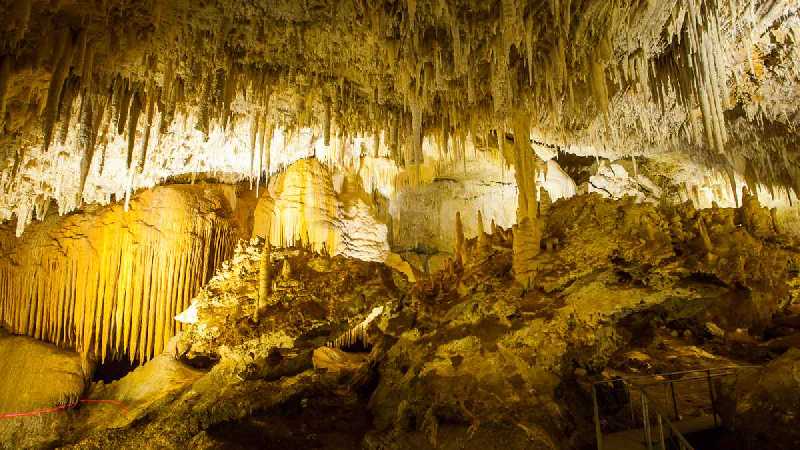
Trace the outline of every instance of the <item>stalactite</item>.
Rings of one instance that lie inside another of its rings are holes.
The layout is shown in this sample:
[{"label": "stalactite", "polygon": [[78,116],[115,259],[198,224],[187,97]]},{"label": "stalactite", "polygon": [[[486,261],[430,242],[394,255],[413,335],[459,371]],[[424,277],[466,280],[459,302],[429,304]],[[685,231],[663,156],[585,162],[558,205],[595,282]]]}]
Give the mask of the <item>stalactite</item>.
[{"label": "stalactite", "polygon": [[132,167],[134,150],[138,121],[143,107],[141,98],[141,94],[138,89],[134,94],[131,103],[128,121],[128,140],[127,163],[129,171]]},{"label": "stalactite", "polygon": [[346,349],[360,343],[363,347],[367,347],[370,343],[367,333],[369,326],[384,312],[384,306],[379,306],[374,308],[365,319],[349,329],[332,341],[328,342],[327,346],[333,348]]},{"label": "stalactite", "polygon": [[138,165],[138,172],[141,173],[144,171],[148,154],[148,149],[150,142],[150,138],[153,122],[155,112],[156,94],[149,92],[147,96],[148,100],[147,105],[146,120],[144,132],[145,133],[142,145],[142,150]]},{"label": "stalactite", "polygon": [[10,21],[16,28],[16,32],[14,36],[14,44],[18,43],[24,38],[26,33],[28,30],[32,7],[33,0],[15,0],[13,3],[13,14]]},{"label": "stalactite", "polygon": [[68,132],[70,128],[72,115],[72,109],[73,101],[79,87],[77,78],[71,77],[66,80],[62,94],[61,105],[61,109],[58,113],[58,115],[63,117],[60,136],[58,141],[62,146],[66,143]]},{"label": "stalactite", "polygon": [[200,100],[197,125],[197,129],[203,133],[207,139],[210,128],[211,116],[211,111],[213,104],[213,79],[210,75],[205,77],[205,81],[202,90],[202,96]]},{"label": "stalactite", "polygon": [[265,131],[265,137],[262,142],[261,159],[262,163],[261,167],[261,171],[259,174],[259,181],[263,173],[267,182],[269,181],[271,162],[271,146],[274,130],[272,126],[268,125]]},{"label": "stalactite", "polygon": [[414,164],[422,164],[423,162],[422,146],[423,142],[422,119],[423,121],[422,112],[416,100],[412,105],[412,126],[411,143],[412,155],[411,162]]},{"label": "stalactite", "polygon": [[81,113],[80,122],[79,147],[81,152],[80,175],[80,183],[79,196],[82,196],[84,191],[86,182],[94,153],[94,135],[92,102],[84,99]]},{"label": "stalactite", "polygon": [[113,129],[116,130],[118,126],[118,120],[121,106],[123,91],[123,86],[124,82],[121,76],[118,73],[112,82],[109,94],[110,96],[111,123],[113,124]]},{"label": "stalactite", "polygon": [[160,114],[159,134],[163,135],[167,132],[174,119],[180,80],[174,77],[172,65],[170,63],[165,76],[165,82],[162,93],[159,100],[158,107]]},{"label": "stalactite", "polygon": [[60,108],[61,96],[73,57],[75,47],[72,41],[71,33],[68,28],[63,30],[59,36],[58,46],[55,54],[56,60],[53,73],[50,81],[45,109],[42,130],[43,128],[43,148],[46,153],[49,148],[51,143],[53,129],[58,118],[58,112]]},{"label": "stalactite", "polygon": [[325,107],[323,123],[323,136],[325,146],[330,146],[331,140],[331,103],[330,99],[326,98],[325,101]]},{"label": "stalactite", "polygon": [[259,135],[259,127],[261,123],[259,114],[254,114],[252,118],[250,129],[250,149],[251,153],[250,162],[250,174],[251,180],[255,178],[256,172],[256,168],[255,166],[257,154],[257,143]]},{"label": "stalactite", "polygon": [[[106,159],[106,154],[108,143],[110,138],[109,134],[112,133],[114,116],[114,111],[112,107],[103,108],[104,111],[101,122],[98,129],[100,134],[98,134],[100,143],[102,143],[102,151],[100,157],[98,174],[102,175],[104,171]],[[107,106],[113,99],[107,102]]]},{"label": "stalactite", "polygon": [[[738,34],[742,5],[717,0],[682,0],[675,2],[592,2],[501,0],[474,9],[479,2],[404,0],[384,9],[363,0],[341,11],[341,21],[364,20],[363,34],[342,36],[333,43],[364,43],[339,55],[324,48],[326,26],[312,44],[303,21],[287,20],[289,27],[271,27],[272,15],[259,18],[257,39],[224,44],[228,26],[209,16],[211,28],[186,26],[181,18],[165,27],[158,17],[185,18],[187,2],[158,2],[142,23],[107,26],[82,14],[76,3],[67,29],[58,8],[36,3],[31,19],[31,0],[14,1],[4,17],[7,41],[0,52],[0,137],[38,143],[27,115],[41,118],[45,151],[60,126],[62,143],[82,107],[73,109],[71,100],[111,92],[111,130],[127,134],[129,167],[137,156],[139,173],[157,152],[166,166],[179,152],[173,148],[151,148],[151,127],[157,103],[160,133],[167,134],[175,117],[194,125],[208,137],[222,128],[226,149],[239,143],[229,127],[244,116],[252,118],[251,164],[238,169],[258,181],[271,170],[266,129],[312,127],[343,164],[346,145],[333,145],[355,136],[376,135],[373,157],[385,141],[399,166],[423,164],[423,143],[438,143],[441,157],[467,162],[461,143],[468,129],[472,139],[496,129],[496,143],[510,162],[517,159],[505,133],[517,114],[528,118],[521,128],[514,126],[514,139],[536,133],[549,143],[601,148],[620,156],[633,148],[645,156],[664,134],[680,135],[667,144],[677,149],[689,139],[686,152],[701,159],[706,147],[723,154],[735,139],[747,142],[726,126],[725,117],[743,113],[761,128],[771,114],[778,128],[798,121],[789,110],[770,113],[757,104],[763,93],[741,89],[747,85],[767,87],[763,79],[783,71],[783,50],[794,50],[794,30],[786,38],[784,20],[757,25],[766,38],[740,48],[732,42]],[[755,161],[755,180],[771,188],[777,176],[782,184],[800,190],[798,178],[776,172],[796,174],[792,149],[788,159],[774,167],[771,159]],[[40,162],[43,155],[14,149],[13,177]],[[529,175],[521,174],[521,217],[535,218]],[[146,117],[141,153],[131,154],[138,125],[132,113],[140,110]],[[65,185],[33,187],[19,182],[11,187],[25,197],[27,191],[62,193]],[[105,130],[107,113],[96,102],[91,108],[93,129]],[[274,42],[274,65],[258,60],[263,50],[252,42]],[[225,11],[240,20],[243,34],[253,25],[238,4]],[[105,169],[105,149],[113,133],[88,133],[104,145],[100,168]],[[280,105],[271,109],[263,105],[274,89]],[[30,89],[19,88],[21,75],[37,80]],[[165,49],[174,37],[174,54],[152,56]],[[526,160],[518,163],[518,172],[537,169]],[[31,20],[45,32],[25,34]],[[193,171],[210,160],[192,157]],[[753,142],[753,153],[764,151],[764,142]],[[130,177],[130,190],[146,176]],[[20,205],[18,215],[25,216],[27,207]],[[50,76],[48,90],[39,87]],[[70,209],[60,197],[60,208]]]}]

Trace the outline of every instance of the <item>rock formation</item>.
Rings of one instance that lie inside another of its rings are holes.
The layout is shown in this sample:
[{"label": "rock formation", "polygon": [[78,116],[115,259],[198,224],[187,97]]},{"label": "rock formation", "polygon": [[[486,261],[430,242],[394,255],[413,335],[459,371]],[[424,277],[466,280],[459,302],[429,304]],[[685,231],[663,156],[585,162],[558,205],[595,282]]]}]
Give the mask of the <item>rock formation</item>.
[{"label": "rock formation", "polygon": [[3,417],[0,427],[0,438],[4,442],[3,446],[23,448],[39,447],[58,439],[67,429],[69,421],[66,417],[58,417],[53,421],[37,420],[29,416],[31,412],[66,409],[69,405],[76,405],[83,395],[92,377],[91,368],[85,373],[80,355],[75,352],[59,349],[54,345],[21,336],[10,336],[0,330],[0,378],[0,413]]},{"label": "rock formation", "polygon": [[230,254],[238,237],[237,226],[225,191],[235,191],[232,187],[207,187],[199,186],[163,187],[137,195],[126,213],[121,205],[98,208],[89,213],[62,217],[51,215],[42,223],[35,226],[19,241],[7,226],[2,241],[4,257],[0,263],[0,321],[10,331],[97,354],[100,361],[110,357],[144,361],[160,353],[180,325],[171,319],[187,307],[192,297]]},{"label": "rock formation", "polygon": [[385,260],[389,251],[386,225],[379,222],[374,211],[373,203],[358,182],[346,182],[339,193],[335,191],[331,172],[316,159],[303,159],[292,164],[270,181],[268,192],[261,196],[256,208],[253,235],[263,237],[268,235],[272,246],[291,245],[306,242],[317,251],[324,251],[332,255],[340,254],[366,260],[379,261]]},{"label": "rock formation", "polygon": [[272,290],[272,272],[271,249],[271,244],[269,239],[265,239],[259,268],[259,287],[257,301],[255,306],[254,315],[255,321],[258,322],[262,310],[267,306],[269,297]]},{"label": "rock formation", "polygon": [[797,384],[800,379],[800,349],[793,348],[763,368],[751,370],[740,377],[721,386],[721,400],[724,420],[732,428],[751,446],[763,446],[773,448],[790,448],[800,445],[800,436],[795,425],[799,413],[798,409],[800,389]]}]

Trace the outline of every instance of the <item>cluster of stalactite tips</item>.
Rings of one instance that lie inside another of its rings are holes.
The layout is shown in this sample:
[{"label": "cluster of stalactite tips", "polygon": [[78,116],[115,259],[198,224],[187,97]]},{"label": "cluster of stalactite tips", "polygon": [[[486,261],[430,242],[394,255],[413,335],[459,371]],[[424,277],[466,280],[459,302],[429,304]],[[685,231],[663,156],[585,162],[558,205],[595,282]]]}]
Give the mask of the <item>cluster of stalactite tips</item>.
[{"label": "cluster of stalactite tips", "polygon": [[[761,183],[797,189],[798,173],[791,135],[732,133],[725,117],[743,109],[752,124],[769,118],[772,132],[792,129],[792,112],[750,114],[759,95],[743,88],[766,78],[761,40],[768,34],[794,36],[793,22],[781,19],[793,11],[788,3],[777,1],[766,7],[754,1],[675,0],[642,4],[637,1],[449,1],[445,0],[262,2],[132,2],[114,0],[43,3],[24,0],[8,2],[0,16],[0,134],[5,152],[6,190],[17,188],[18,172],[36,155],[44,159],[55,143],[73,145],[64,151],[80,155],[80,192],[93,166],[102,175],[108,143],[120,135],[127,138],[125,157],[128,172],[142,172],[153,154],[173,151],[159,146],[176,122],[189,123],[207,137],[213,128],[226,132],[246,126],[251,154],[248,175],[260,179],[270,169],[270,144],[275,129],[313,128],[325,144],[367,134],[388,148],[387,156],[401,166],[423,163],[422,141],[428,136],[441,151],[462,154],[467,139],[477,147],[504,147],[507,135],[526,142],[533,133],[552,145],[567,147],[586,144],[620,154],[681,149],[725,169],[747,171]],[[797,59],[781,47],[774,49],[780,64]],[[652,105],[635,109],[635,118],[625,121],[631,105]],[[759,150],[740,152],[742,142]]]},{"label": "cluster of stalactite tips", "polygon": [[97,217],[71,216],[51,227],[45,224],[32,230],[22,243],[12,236],[4,236],[3,242],[12,246],[0,263],[0,322],[8,330],[93,354],[100,360],[125,358],[143,362],[161,353],[168,341],[183,326],[172,318],[187,307],[193,297],[225,259],[231,256],[238,232],[230,219],[217,215],[201,216],[197,210],[180,205],[187,200],[183,195],[174,194],[160,201],[170,200],[168,206],[136,208],[125,214],[120,206],[108,207]]}]

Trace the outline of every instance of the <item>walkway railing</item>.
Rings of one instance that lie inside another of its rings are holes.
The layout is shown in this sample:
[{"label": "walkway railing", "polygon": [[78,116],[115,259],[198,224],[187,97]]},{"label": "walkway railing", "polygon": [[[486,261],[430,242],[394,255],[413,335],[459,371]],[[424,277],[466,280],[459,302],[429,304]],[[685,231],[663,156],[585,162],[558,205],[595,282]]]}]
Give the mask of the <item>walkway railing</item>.
[{"label": "walkway railing", "polygon": [[[681,431],[681,426],[692,420],[696,422],[694,426],[701,429],[715,428],[719,426],[718,398],[713,381],[720,378],[735,376],[743,369],[751,369],[757,366],[737,366],[667,373],[658,375],[621,378],[596,382],[592,385],[595,430],[598,450],[616,450],[604,447],[606,435],[639,432],[642,445],[649,450],[664,449],[695,450]],[[708,425],[702,425],[703,420],[708,420]]]}]

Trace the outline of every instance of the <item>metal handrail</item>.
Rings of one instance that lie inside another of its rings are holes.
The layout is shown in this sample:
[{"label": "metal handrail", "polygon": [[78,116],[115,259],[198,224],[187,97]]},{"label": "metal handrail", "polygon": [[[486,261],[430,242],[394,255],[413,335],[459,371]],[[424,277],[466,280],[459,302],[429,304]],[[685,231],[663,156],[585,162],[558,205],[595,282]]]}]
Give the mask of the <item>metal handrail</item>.
[{"label": "metal handrail", "polygon": [[628,388],[632,386],[639,392],[642,403],[642,419],[644,431],[644,437],[648,450],[653,450],[652,422],[650,419],[650,408],[656,413],[659,434],[658,434],[661,450],[667,450],[663,424],[665,421],[672,437],[677,439],[680,450],[695,450],[687,440],[668,417],[658,408],[657,403],[653,401],[644,389],[640,386],[632,385],[625,380],[620,380],[608,380],[596,382],[592,384],[592,393],[594,408],[594,417],[597,445],[598,450],[603,450],[603,436],[600,422],[596,386],[599,384],[604,384],[622,381]]},{"label": "metal handrail", "polygon": [[[757,368],[761,366],[730,366],[708,369],[699,369],[653,375],[597,381],[592,384],[592,398],[594,410],[594,417],[597,445],[598,450],[603,450],[603,432],[600,420],[600,413],[597,394],[597,385],[604,384],[608,385],[622,382],[628,393],[628,399],[631,409],[631,419],[636,422],[633,404],[630,393],[632,387],[639,392],[642,404],[642,422],[644,437],[648,450],[653,450],[653,432],[650,411],[654,411],[658,429],[658,437],[661,450],[667,450],[663,422],[667,422],[667,428],[671,434],[670,439],[676,439],[680,450],[695,450],[685,437],[647,392],[645,388],[660,385],[669,385],[672,395],[673,407],[676,421],[680,418],[678,410],[674,384],[681,382],[685,382],[706,380],[708,384],[709,394],[715,426],[718,419],[716,397],[711,379],[735,375],[742,369]],[[661,380],[654,380],[650,382],[636,382],[632,380],[640,380],[651,379],[656,376],[668,378]],[[676,378],[679,375],[685,375],[703,372],[704,376]]]},{"label": "metal handrail", "polygon": [[[742,369],[760,368],[762,366],[756,365],[740,365],[738,366],[726,366],[707,369],[696,369],[684,371],[679,371],[662,373],[651,375],[628,376],[624,379],[628,380],[651,379],[655,377],[671,377],[677,375],[682,375],[696,373],[705,373],[711,371],[713,372],[718,371],[731,371],[735,372]],[[679,378],[677,379],[672,379],[672,381],[677,381],[682,380]],[[605,380],[596,383],[603,383],[609,381]],[[658,380],[666,382],[671,380]]]},{"label": "metal handrail", "polygon": [[[671,432],[672,436],[678,439],[678,445],[681,450],[695,450],[694,448],[666,415],[661,411],[656,402],[654,402],[643,388],[636,386],[635,387],[639,392],[647,406],[647,408],[643,414],[648,414],[651,407],[655,411],[659,429],[659,438],[661,445],[661,450],[667,450],[665,443],[662,420],[666,421],[667,425]],[[646,427],[646,438],[649,450],[652,446],[652,437],[649,429],[650,422],[649,417],[645,417]]]}]

